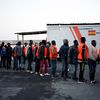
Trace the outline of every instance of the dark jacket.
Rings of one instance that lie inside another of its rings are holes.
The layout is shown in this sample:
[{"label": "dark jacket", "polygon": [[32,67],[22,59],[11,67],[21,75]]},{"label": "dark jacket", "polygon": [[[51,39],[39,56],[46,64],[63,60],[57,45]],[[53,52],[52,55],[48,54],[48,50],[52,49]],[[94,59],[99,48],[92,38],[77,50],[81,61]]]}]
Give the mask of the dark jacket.
[{"label": "dark jacket", "polygon": [[58,53],[59,53],[59,57],[62,59],[68,59],[68,54],[69,46],[67,45],[62,45]]},{"label": "dark jacket", "polygon": [[78,62],[78,48],[74,45],[72,46],[70,46],[68,53],[68,55],[69,63],[73,64],[77,64]]},{"label": "dark jacket", "polygon": [[7,47],[6,51],[7,53],[7,57],[11,57],[12,55],[12,47]]},{"label": "dark jacket", "polygon": [[[48,48],[46,46],[42,45],[41,45],[39,49],[39,56],[38,54],[40,60],[41,59],[47,59],[47,55],[46,58],[44,54],[45,52],[45,48]],[[47,52],[48,54],[48,49]]]},{"label": "dark jacket", "polygon": [[27,54],[28,60],[33,60],[33,55],[32,46],[29,46],[28,51],[27,49]]}]

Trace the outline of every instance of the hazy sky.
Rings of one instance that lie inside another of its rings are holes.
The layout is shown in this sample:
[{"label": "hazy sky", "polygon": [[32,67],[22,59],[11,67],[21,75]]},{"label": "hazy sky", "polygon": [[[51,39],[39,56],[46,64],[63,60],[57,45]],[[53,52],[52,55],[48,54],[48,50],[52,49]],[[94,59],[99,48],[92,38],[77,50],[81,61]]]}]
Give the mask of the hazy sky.
[{"label": "hazy sky", "polygon": [[[82,23],[80,22],[84,23],[86,22],[91,23],[100,22],[100,0],[0,0],[0,40],[12,40],[16,39],[16,35],[13,34],[17,32],[38,31],[45,30],[47,29],[46,26],[47,23]],[[25,37],[25,39],[36,38],[32,36],[27,36],[29,37]],[[43,37],[45,37],[44,35]]]}]

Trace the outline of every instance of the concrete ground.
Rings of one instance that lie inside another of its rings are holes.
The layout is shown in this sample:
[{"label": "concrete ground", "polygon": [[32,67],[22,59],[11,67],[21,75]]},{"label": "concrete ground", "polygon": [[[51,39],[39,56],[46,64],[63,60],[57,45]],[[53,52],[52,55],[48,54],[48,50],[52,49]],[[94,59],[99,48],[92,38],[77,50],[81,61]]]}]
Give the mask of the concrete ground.
[{"label": "concrete ground", "polygon": [[[47,76],[41,77],[38,75],[32,74],[25,72],[18,72],[10,70],[0,69],[0,100],[99,100],[100,96],[100,63],[98,66],[97,64],[96,80],[98,81],[97,84],[90,84],[88,76],[88,66],[86,66],[85,73],[85,77],[87,80],[87,82],[85,83],[80,84],[77,82],[70,79],[64,80],[59,77],[58,78],[54,80],[51,79],[51,76]],[[58,75],[58,77],[61,70],[61,63],[58,63],[57,73]]]}]

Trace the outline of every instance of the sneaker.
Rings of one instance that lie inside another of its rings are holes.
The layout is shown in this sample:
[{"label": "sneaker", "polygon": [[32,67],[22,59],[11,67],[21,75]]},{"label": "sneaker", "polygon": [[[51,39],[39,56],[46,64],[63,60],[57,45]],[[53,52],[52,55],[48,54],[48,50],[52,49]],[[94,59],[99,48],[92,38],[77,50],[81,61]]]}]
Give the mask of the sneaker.
[{"label": "sneaker", "polygon": [[82,81],[78,81],[78,83],[85,83]]},{"label": "sneaker", "polygon": [[89,83],[95,84],[97,82],[94,80]]},{"label": "sneaker", "polygon": [[31,74],[33,74],[33,71],[30,71]]},{"label": "sneaker", "polygon": [[53,76],[52,75],[52,79],[55,80],[57,78]]},{"label": "sneaker", "polygon": [[39,72],[35,72],[36,76],[38,73]]},{"label": "sneaker", "polygon": [[46,76],[51,75],[49,73],[45,73]]},{"label": "sneaker", "polygon": [[40,76],[45,76],[42,74],[40,74]]},{"label": "sneaker", "polygon": [[26,72],[30,72],[30,70],[26,70]]}]

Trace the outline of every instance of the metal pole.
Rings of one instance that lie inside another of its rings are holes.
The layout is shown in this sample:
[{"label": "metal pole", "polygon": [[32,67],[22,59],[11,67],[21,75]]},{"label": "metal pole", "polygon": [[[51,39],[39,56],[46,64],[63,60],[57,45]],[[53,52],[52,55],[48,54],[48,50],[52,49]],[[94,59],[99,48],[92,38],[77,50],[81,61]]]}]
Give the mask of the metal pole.
[{"label": "metal pole", "polygon": [[24,44],[24,35],[22,35],[22,44]]},{"label": "metal pole", "polygon": [[19,35],[17,33],[17,41],[19,41]]}]

